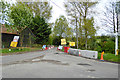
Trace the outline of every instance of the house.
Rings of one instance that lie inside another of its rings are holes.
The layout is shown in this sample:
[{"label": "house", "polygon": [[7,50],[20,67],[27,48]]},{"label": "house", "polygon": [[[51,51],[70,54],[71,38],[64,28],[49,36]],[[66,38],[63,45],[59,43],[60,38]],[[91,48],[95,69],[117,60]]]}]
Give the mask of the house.
[{"label": "house", "polygon": [[2,41],[1,39],[2,46],[0,47],[5,48],[9,48],[10,46],[11,41],[13,41],[14,36],[18,36],[19,35],[17,31],[16,31],[11,28],[8,30],[3,23],[1,26],[1,35]]},{"label": "house", "polygon": [[6,28],[4,24],[2,24],[1,27],[1,32],[2,44],[2,48],[9,48],[11,43],[11,41],[13,41],[14,36],[20,36],[19,40],[18,41],[18,45],[16,46],[20,47],[20,39],[22,39],[22,47],[30,47],[34,42],[34,38],[35,36],[29,28],[27,27],[23,30],[21,31],[22,37],[18,34],[17,30],[11,28],[11,27],[8,29]]},{"label": "house", "polygon": [[35,36],[31,30],[30,28],[26,27],[25,29],[21,31],[21,33],[22,37],[21,35],[22,41],[22,46],[25,47],[31,47],[32,45],[33,43],[34,45],[35,40]]}]

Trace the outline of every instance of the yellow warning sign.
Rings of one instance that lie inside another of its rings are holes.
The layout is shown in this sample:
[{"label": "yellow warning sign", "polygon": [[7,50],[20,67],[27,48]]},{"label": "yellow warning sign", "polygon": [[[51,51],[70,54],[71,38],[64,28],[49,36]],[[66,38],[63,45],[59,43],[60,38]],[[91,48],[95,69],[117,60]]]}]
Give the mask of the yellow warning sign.
[{"label": "yellow warning sign", "polygon": [[69,46],[75,46],[75,42],[69,42]]},{"label": "yellow warning sign", "polygon": [[65,45],[66,44],[66,40],[65,39],[61,39],[61,45]]},{"label": "yellow warning sign", "polygon": [[14,42],[12,41],[10,45],[12,47],[16,47],[18,42]]}]

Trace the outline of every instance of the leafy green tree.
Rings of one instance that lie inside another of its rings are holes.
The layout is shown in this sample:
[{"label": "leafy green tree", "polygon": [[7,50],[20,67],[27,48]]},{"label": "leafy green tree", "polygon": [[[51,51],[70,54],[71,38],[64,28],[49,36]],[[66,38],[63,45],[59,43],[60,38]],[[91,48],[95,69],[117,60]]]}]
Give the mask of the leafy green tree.
[{"label": "leafy green tree", "polygon": [[[89,19],[86,19],[86,23],[85,21],[83,26],[84,30],[86,28],[87,32],[86,30],[86,34],[87,38],[89,35],[90,37],[95,36],[96,30],[94,27],[94,18],[93,17]],[[88,27],[89,27],[89,28],[88,29]],[[85,32],[84,31],[84,33],[85,33]]]},{"label": "leafy green tree", "polygon": [[[58,39],[57,35],[58,37],[59,35],[59,39],[60,41],[62,37],[63,39],[63,37],[68,41],[72,40],[73,33],[73,29],[72,28],[68,26],[68,22],[66,18],[64,17],[66,16],[61,15],[60,18],[59,18],[55,21],[55,25],[53,29],[54,39],[57,40]],[[58,42],[59,45],[59,40]],[[55,39],[55,37],[56,37],[56,38]]]},{"label": "leafy green tree", "polygon": [[[84,22],[84,25],[82,27],[84,31],[83,32],[84,35],[85,35],[85,38],[87,42],[87,44],[91,45],[90,44],[93,44],[93,41],[96,31],[94,27],[94,18],[92,17],[91,19],[86,19],[86,21]],[[89,40],[89,39],[91,39]],[[89,40],[89,41],[88,41]],[[91,41],[90,40],[91,40]],[[89,42],[89,43],[88,43]],[[88,45],[87,45],[88,46]],[[90,46],[89,47],[90,47]]]},{"label": "leafy green tree", "polygon": [[55,25],[53,31],[55,35],[55,36],[59,36],[62,37],[64,35],[65,38],[65,32],[68,26],[67,20],[64,16],[60,16],[60,18],[55,21]]},{"label": "leafy green tree", "polygon": [[49,41],[48,39],[49,45],[53,45],[53,35],[51,33],[49,36]]},{"label": "leafy green tree", "polygon": [[35,16],[34,18],[33,16],[33,21],[30,27],[30,28],[35,36],[36,36],[35,41],[37,44],[46,44],[47,43],[49,39],[49,35],[51,34],[51,29],[47,23],[46,23],[44,18],[42,18],[39,16]]},{"label": "leafy green tree", "polygon": [[59,36],[55,36],[54,38],[53,36],[53,45],[57,45],[57,46],[61,45],[61,38],[63,38]]},{"label": "leafy green tree", "polygon": [[9,15],[13,20],[14,22],[15,27],[16,26],[19,31],[23,30],[26,26],[30,26],[30,24],[32,21],[32,17],[33,17],[32,13],[31,13],[29,8],[27,8],[27,6],[23,3],[17,3],[17,4],[12,6],[11,9],[11,11]]},{"label": "leafy green tree", "polygon": [[31,10],[35,16],[38,16],[43,17],[47,22],[52,16],[52,8],[48,2],[26,2],[26,4]]},{"label": "leafy green tree", "polygon": [[67,41],[71,41],[73,36],[73,29],[71,27],[67,27],[65,32],[66,36],[65,37]]},{"label": "leafy green tree", "polygon": [[14,22],[13,27],[15,27],[18,31],[20,35],[20,43],[22,47],[22,42],[23,36],[21,35],[21,31],[27,27],[30,26],[31,21],[32,23],[32,18],[33,16],[29,8],[23,3],[16,3],[16,5],[11,6],[10,9],[10,13],[8,15],[13,21]]},{"label": "leafy green tree", "polygon": [[[11,4],[5,1],[1,0],[0,5],[1,6],[0,11],[0,22],[3,24],[7,25],[9,23],[13,23],[13,22],[8,15],[10,11],[10,7],[12,7],[9,5]],[[9,28],[9,26],[6,27]]]},{"label": "leafy green tree", "polygon": [[[73,2],[66,2],[65,5],[66,11],[68,14],[70,21],[72,25],[76,26],[75,30],[76,32],[76,38],[79,34],[79,38],[80,37],[82,41],[79,42],[82,43],[83,43],[83,40],[85,40],[84,44],[85,42],[85,47],[87,50],[87,42],[88,44],[87,40],[88,42],[87,37],[88,39],[87,34],[88,36],[87,32],[89,28],[90,27],[84,27],[83,29],[83,26],[87,25],[84,23],[87,23],[87,17],[90,15],[89,12],[95,12],[93,11],[89,11],[89,9],[95,6],[96,3],[97,5],[97,2],[88,2],[90,1],[86,2],[82,2],[77,1]],[[78,31],[79,29],[79,33]],[[86,39],[83,39],[84,38]]]}]

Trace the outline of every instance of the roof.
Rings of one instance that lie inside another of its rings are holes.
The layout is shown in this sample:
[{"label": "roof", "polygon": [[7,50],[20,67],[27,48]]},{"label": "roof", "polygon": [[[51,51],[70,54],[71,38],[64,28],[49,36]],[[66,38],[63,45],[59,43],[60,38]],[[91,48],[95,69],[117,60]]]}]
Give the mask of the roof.
[{"label": "roof", "polygon": [[1,26],[1,33],[13,34],[17,34],[18,36],[18,32],[10,27],[9,32],[8,30],[3,23]]},{"label": "roof", "polygon": [[[26,30],[27,28],[29,32],[35,37],[36,37],[33,33],[29,27],[25,27],[22,31],[22,32]],[[27,32],[26,31],[26,33],[27,33]]]}]

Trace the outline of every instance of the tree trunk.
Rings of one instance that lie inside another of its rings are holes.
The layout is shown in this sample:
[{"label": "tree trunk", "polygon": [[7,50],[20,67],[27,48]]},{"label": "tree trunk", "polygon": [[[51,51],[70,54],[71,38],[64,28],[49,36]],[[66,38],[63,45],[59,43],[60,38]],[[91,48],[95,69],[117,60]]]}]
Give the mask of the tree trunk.
[{"label": "tree trunk", "polygon": [[76,19],[76,34],[77,46],[77,50],[78,48],[78,33],[77,22],[77,17]]},{"label": "tree trunk", "polygon": [[87,50],[87,32],[85,32],[85,47]]},{"label": "tree trunk", "polygon": [[[2,40],[2,36],[1,36],[2,34],[0,34],[0,50],[2,48],[2,43],[1,40]],[[1,32],[1,29],[0,29],[0,32]],[[2,28],[2,27],[1,27]]]},{"label": "tree trunk", "polygon": [[20,32],[20,47],[23,47],[23,36]]},{"label": "tree trunk", "polygon": [[[87,29],[85,27],[85,47],[87,50]],[[84,17],[84,25],[86,25],[86,14]],[[86,12],[85,11],[85,13],[86,13]]]},{"label": "tree trunk", "polygon": [[116,32],[115,29],[115,22],[114,17],[115,19],[114,15],[115,17],[114,11],[114,7],[113,10],[113,22],[114,30],[114,34]]},{"label": "tree trunk", "polygon": [[29,47],[31,47],[31,42],[32,44],[31,38],[31,34],[29,32],[29,45],[30,43]]},{"label": "tree trunk", "polygon": [[118,18],[118,10],[116,14],[117,14],[117,33],[118,31],[119,22]]}]

